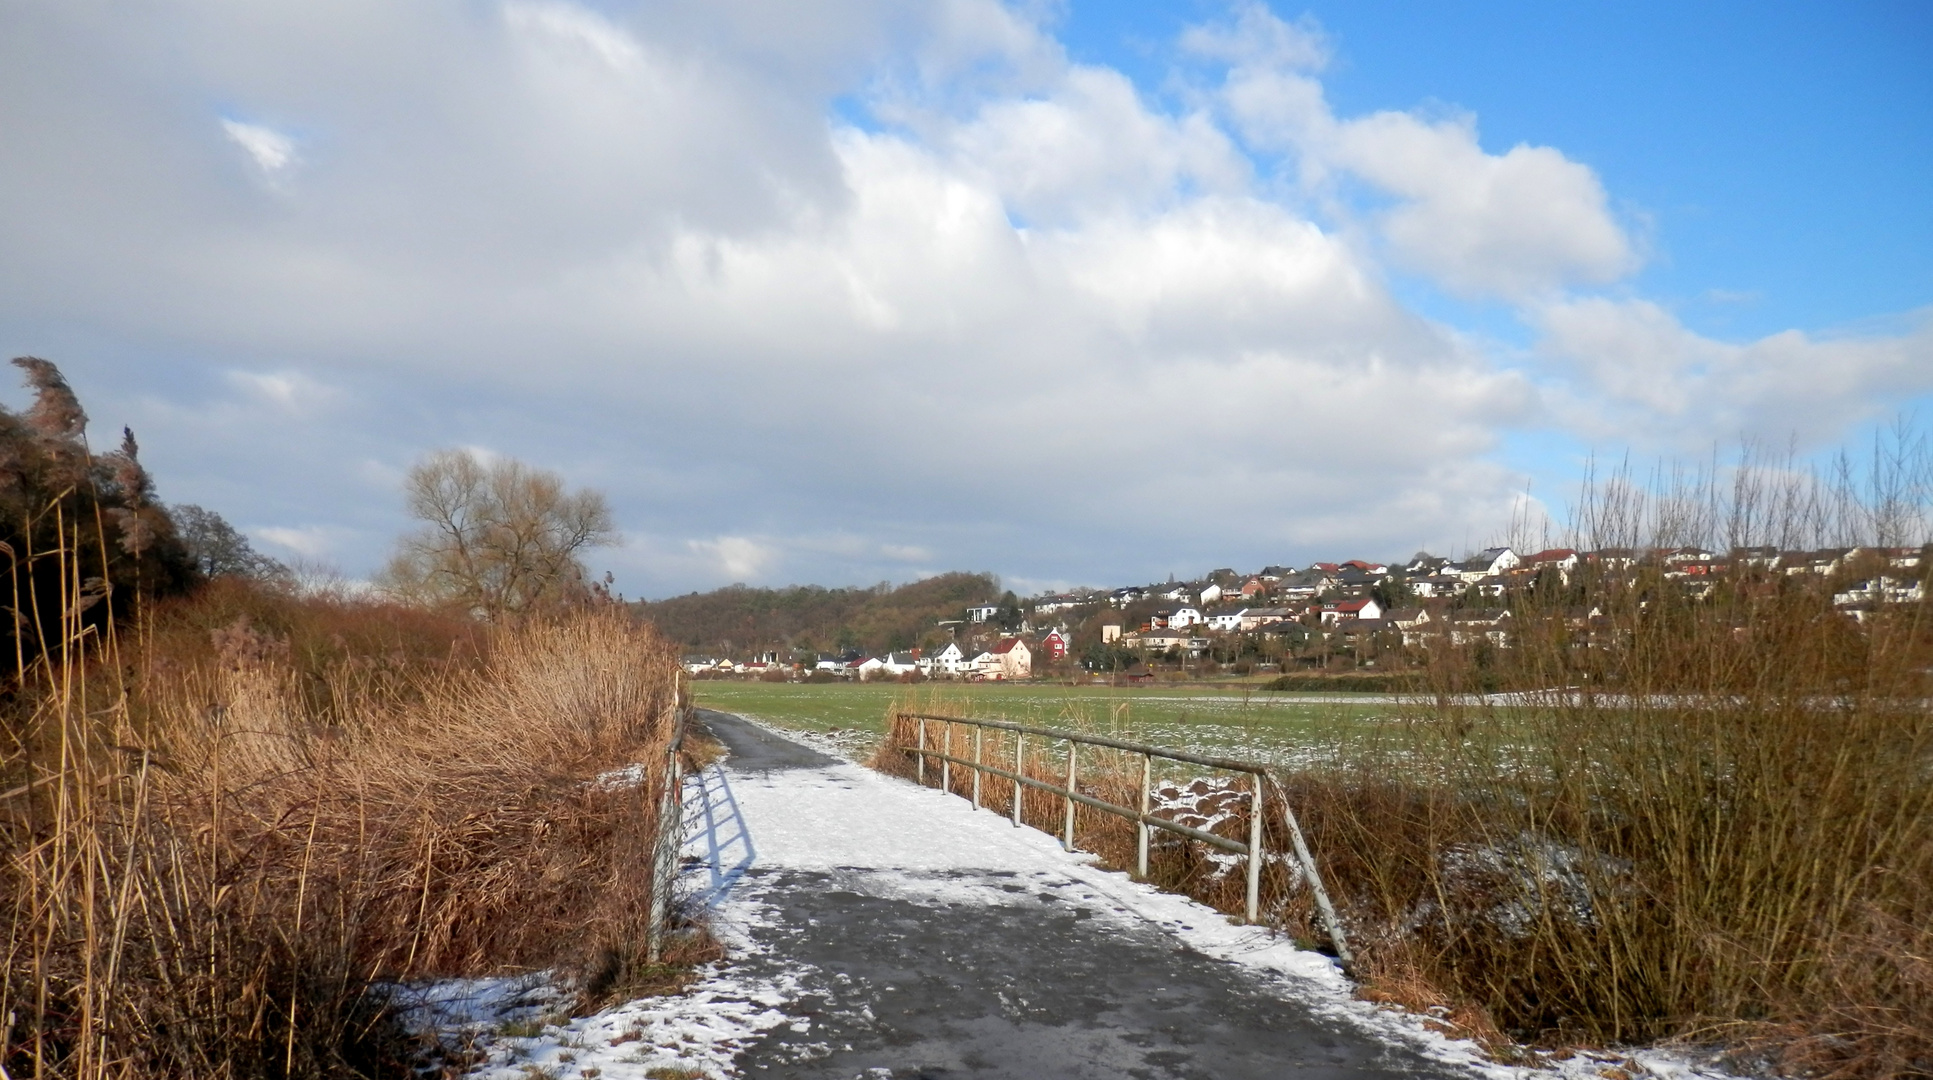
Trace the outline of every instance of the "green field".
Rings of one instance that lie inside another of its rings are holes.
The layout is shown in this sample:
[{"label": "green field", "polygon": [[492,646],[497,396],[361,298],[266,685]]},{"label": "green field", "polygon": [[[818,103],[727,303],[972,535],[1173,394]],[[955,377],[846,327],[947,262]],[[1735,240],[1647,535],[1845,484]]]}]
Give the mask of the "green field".
[{"label": "green field", "polygon": [[698,681],[692,684],[697,705],[751,717],[774,725],[819,732],[882,733],[889,710],[899,708],[995,718],[1108,733],[1161,746],[1285,765],[1310,763],[1331,758],[1395,719],[1397,705],[1365,695],[1294,695],[1186,688],[1118,688],[989,683],[936,683],[923,685],[836,683],[829,684]]}]

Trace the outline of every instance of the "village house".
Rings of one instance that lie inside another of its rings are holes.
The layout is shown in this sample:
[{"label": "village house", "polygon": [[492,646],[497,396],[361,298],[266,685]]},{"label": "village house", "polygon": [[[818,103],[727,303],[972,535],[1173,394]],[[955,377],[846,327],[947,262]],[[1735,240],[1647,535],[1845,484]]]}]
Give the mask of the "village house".
[{"label": "village house", "polygon": [[1383,610],[1380,604],[1372,598],[1362,598],[1329,603],[1321,605],[1319,619],[1324,624],[1335,624],[1348,619],[1361,619],[1374,620],[1382,618]]},{"label": "village house", "polygon": [[1467,583],[1473,583],[1486,578],[1495,577],[1519,565],[1520,559],[1509,547],[1487,548],[1461,563],[1455,564],[1453,571]]},{"label": "village house", "polygon": [[1290,610],[1280,607],[1264,607],[1243,610],[1238,616],[1240,621],[1237,629],[1242,632],[1255,631],[1268,624],[1290,619],[1294,616]]},{"label": "village house", "polygon": [[1571,573],[1577,565],[1580,557],[1577,551],[1565,547],[1537,552],[1525,558],[1518,568],[1532,574],[1545,569],[1554,569],[1567,584]]},{"label": "village house", "polygon": [[1389,609],[1383,617],[1395,627],[1405,630],[1413,629],[1431,622],[1431,615],[1428,609],[1421,607],[1402,607]]},{"label": "village house", "polygon": [[922,674],[930,678],[955,676],[961,673],[966,663],[965,657],[957,642],[949,642],[941,649],[920,657],[918,661]]},{"label": "village house", "polygon": [[1200,610],[1192,606],[1184,606],[1179,608],[1155,613],[1158,624],[1169,628],[1180,629],[1200,624],[1205,620]]},{"label": "village house", "polygon": [[1031,673],[1031,651],[1020,637],[1009,637],[1003,639],[990,649],[976,656],[972,662],[972,674],[978,678],[996,680],[1011,680],[1028,678]]},{"label": "village house", "polygon": [[1129,643],[1156,652],[1164,652],[1170,649],[1184,649],[1192,656],[1197,656],[1207,647],[1207,642],[1182,630],[1166,628],[1152,628],[1133,636]]},{"label": "village house", "polygon": [[1204,607],[1217,603],[1223,598],[1224,591],[1221,585],[1211,582],[1201,588],[1196,597],[1197,602]]},{"label": "village house", "polygon": [[967,609],[969,621],[973,623],[984,623],[995,617],[1000,609],[997,605],[975,605]]},{"label": "village house", "polygon": [[1241,620],[1244,609],[1240,610],[1211,613],[1206,616],[1203,624],[1207,629],[1218,632],[1238,632],[1241,628]]},{"label": "village house", "polygon": [[1054,630],[1043,636],[1040,641],[1038,650],[1043,657],[1050,661],[1062,659],[1067,655],[1069,648],[1069,642],[1060,630]]}]

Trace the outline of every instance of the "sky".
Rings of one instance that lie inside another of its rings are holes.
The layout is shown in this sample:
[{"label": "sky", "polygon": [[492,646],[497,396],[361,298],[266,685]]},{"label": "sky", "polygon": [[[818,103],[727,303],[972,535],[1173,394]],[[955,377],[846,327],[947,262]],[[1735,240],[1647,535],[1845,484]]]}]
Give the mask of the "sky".
[{"label": "sky", "polygon": [[269,6],[244,0],[0,0],[0,348],[60,363],[107,443],[131,425],[165,499],[217,509],[271,554],[372,575],[405,528],[400,482],[412,461],[445,446],[516,457],[608,495],[624,540],[588,558],[629,596],[657,597],[724,584],[901,582],[949,569],[992,571],[1020,592],[1329,559],[1463,553],[1497,538],[1528,508],[1558,515],[1590,459],[1700,457],[1751,438],[1821,453],[1933,404],[1933,14],[1925,3],[1791,4],[1000,3],[995,0],[437,0]]}]

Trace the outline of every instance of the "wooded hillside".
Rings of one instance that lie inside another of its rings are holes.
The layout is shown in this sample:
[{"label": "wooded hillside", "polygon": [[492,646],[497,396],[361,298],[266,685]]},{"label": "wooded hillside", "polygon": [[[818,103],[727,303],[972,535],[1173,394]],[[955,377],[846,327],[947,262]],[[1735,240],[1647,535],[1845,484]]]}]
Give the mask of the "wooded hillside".
[{"label": "wooded hillside", "polygon": [[635,605],[638,612],[688,652],[746,656],[768,650],[838,653],[852,648],[871,653],[907,648],[947,636],[935,629],[942,619],[964,619],[968,605],[998,602],[1003,595],[993,574],[952,572],[901,586],[830,588],[803,585],[771,590],[740,585]]}]

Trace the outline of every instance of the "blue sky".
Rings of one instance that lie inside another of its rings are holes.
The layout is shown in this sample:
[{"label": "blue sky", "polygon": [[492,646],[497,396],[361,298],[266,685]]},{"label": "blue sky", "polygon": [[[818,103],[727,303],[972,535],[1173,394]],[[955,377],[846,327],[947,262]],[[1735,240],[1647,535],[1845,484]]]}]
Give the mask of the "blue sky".
[{"label": "blue sky", "polygon": [[[1477,114],[1485,147],[1500,149],[1522,142],[1555,146],[1597,171],[1620,204],[1649,221],[1654,255],[1632,284],[1651,296],[1671,299],[1695,329],[1722,335],[1764,335],[1796,325],[1827,328],[1925,306],[1933,294],[1933,42],[1933,6],[1912,2],[1842,4],[1748,3],[1573,5],[1369,3],[1276,5],[1281,14],[1313,17],[1335,43],[1336,55],[1323,82],[1338,112],[1354,114],[1434,102]],[[1060,28],[1072,56],[1121,68],[1152,92],[1168,81],[1180,28],[1215,12],[1214,4],[1124,2],[1071,5]]]},{"label": "blue sky", "polygon": [[1922,4],[1788,5],[1004,4],[998,1],[434,0],[281,9],[241,0],[80,1],[0,10],[0,348],[60,362],[103,432],[133,425],[167,498],[215,507],[273,552],[371,574],[403,528],[399,480],[411,462],[442,446],[515,456],[608,492],[627,540],[593,558],[635,596],[731,583],[872,583],[952,569],[993,570],[1021,589],[1153,579],[1210,567],[1459,550],[1500,536],[1526,488],[1559,515],[1586,457],[1700,457],[1747,437],[1824,453],[1903,412],[1933,417],[1933,10]]}]

